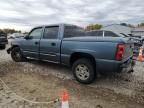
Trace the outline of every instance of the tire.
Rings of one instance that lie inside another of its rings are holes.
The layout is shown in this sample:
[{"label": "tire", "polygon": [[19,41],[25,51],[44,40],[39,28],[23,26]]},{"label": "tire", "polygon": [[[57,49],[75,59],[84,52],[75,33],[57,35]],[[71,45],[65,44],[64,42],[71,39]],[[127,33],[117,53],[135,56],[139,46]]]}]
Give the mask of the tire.
[{"label": "tire", "polygon": [[25,58],[23,56],[21,51],[19,47],[14,47],[11,52],[11,56],[13,60],[13,61],[17,62],[21,62],[25,60]]},{"label": "tire", "polygon": [[1,45],[0,48],[2,50],[4,50],[6,47],[6,45]]},{"label": "tire", "polygon": [[93,64],[89,59],[83,58],[81,59],[77,59],[79,60],[75,61],[72,67],[73,74],[77,81],[84,84],[89,84],[93,82],[96,78],[96,72]]}]

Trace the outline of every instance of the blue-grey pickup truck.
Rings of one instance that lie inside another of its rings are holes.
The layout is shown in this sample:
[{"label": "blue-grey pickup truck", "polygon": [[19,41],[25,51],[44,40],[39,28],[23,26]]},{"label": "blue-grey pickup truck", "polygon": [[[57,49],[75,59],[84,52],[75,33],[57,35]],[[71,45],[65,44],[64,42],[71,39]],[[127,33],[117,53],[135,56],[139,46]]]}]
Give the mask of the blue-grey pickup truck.
[{"label": "blue-grey pickup truck", "polygon": [[133,57],[133,43],[128,38],[116,37],[101,37],[87,36],[83,28],[74,25],[64,24],[56,24],[54,25],[41,26],[33,28],[31,31],[28,35],[22,38],[17,38],[12,41],[11,46],[7,51],[11,56],[14,61],[18,62],[31,58],[55,63],[67,65],[71,67],[75,78],[76,78],[76,80],[82,83],[87,84],[91,83],[95,80],[97,73],[124,72],[122,71],[128,72],[133,71],[134,62]]}]

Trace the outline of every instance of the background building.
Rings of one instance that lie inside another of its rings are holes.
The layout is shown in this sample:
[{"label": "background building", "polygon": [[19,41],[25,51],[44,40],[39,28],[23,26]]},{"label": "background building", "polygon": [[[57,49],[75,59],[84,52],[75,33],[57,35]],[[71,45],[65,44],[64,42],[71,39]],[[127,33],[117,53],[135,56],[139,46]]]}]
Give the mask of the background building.
[{"label": "background building", "polygon": [[133,36],[142,37],[140,36],[144,37],[144,27],[136,27],[138,28],[134,28],[132,31],[132,34]]},{"label": "background building", "polygon": [[110,24],[112,25],[105,26],[100,29],[103,30],[107,30],[112,31],[116,33],[122,33],[127,35],[132,34],[132,36],[139,37],[144,37],[144,27],[130,27],[118,24]]},{"label": "background building", "polygon": [[131,32],[133,28],[126,26],[125,26],[118,24],[110,24],[112,25],[105,26],[101,28],[101,30],[105,30],[112,31],[118,34],[121,33],[128,35],[132,33]]}]

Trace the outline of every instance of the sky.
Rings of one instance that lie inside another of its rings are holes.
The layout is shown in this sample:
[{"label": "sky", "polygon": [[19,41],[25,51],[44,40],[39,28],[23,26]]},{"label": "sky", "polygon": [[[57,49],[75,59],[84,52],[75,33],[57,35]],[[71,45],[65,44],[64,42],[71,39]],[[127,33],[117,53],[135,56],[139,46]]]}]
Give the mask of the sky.
[{"label": "sky", "polygon": [[142,22],[144,22],[144,0],[0,0],[0,28],[12,28],[20,30],[27,31],[31,29],[31,28],[35,26],[49,24],[66,23],[79,25],[84,27],[85,26],[89,24],[97,23],[105,25],[117,23],[121,23],[123,22],[135,24]]}]

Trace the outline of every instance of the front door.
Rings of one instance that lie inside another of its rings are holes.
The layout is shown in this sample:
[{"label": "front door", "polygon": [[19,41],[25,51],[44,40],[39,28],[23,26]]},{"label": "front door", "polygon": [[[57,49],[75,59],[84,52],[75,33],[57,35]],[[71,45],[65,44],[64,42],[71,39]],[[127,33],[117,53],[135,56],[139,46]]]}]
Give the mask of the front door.
[{"label": "front door", "polygon": [[23,40],[22,47],[21,46],[23,53],[25,57],[29,57],[37,59],[39,58],[39,49],[40,39],[42,35],[42,27],[38,27],[40,28],[35,28],[29,33],[29,37],[27,40],[26,38],[24,42]]}]

